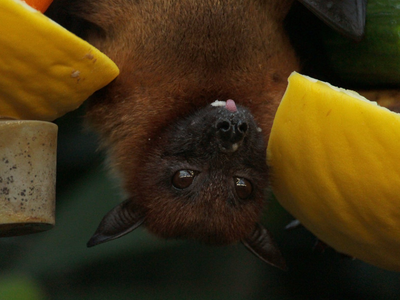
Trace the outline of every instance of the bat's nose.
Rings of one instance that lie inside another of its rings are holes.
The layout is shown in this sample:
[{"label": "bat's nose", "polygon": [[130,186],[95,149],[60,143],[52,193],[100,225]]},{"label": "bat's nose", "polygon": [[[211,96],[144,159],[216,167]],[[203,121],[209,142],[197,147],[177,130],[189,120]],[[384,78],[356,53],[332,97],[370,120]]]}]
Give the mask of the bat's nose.
[{"label": "bat's nose", "polygon": [[232,118],[224,118],[217,121],[216,125],[217,131],[217,135],[220,141],[220,150],[227,153],[234,152],[238,149],[246,134],[248,130],[248,125],[246,121],[240,117],[236,117]]}]

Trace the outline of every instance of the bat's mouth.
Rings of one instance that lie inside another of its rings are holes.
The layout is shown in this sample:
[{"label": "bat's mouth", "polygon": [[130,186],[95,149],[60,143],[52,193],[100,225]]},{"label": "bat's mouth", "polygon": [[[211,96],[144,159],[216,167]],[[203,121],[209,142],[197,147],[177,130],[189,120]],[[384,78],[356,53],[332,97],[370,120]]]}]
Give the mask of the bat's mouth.
[{"label": "bat's mouth", "polygon": [[226,103],[225,108],[229,111],[233,113],[237,111],[236,102],[235,104],[234,100],[230,99],[226,101]]},{"label": "bat's mouth", "polygon": [[221,101],[217,100],[212,103],[211,102],[211,106],[218,107],[224,107],[229,111],[233,113],[238,111],[235,101],[231,99],[230,99],[226,101]]}]

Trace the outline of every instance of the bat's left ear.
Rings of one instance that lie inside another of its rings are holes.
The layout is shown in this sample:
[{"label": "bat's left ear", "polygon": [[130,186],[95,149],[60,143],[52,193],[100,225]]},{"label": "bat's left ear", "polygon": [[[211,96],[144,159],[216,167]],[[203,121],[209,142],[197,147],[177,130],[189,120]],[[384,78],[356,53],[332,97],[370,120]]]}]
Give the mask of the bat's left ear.
[{"label": "bat's left ear", "polygon": [[349,37],[357,41],[361,40],[364,34],[367,0],[333,0],[329,1],[325,0],[298,0],[302,3],[310,10],[327,24],[336,30]]},{"label": "bat's left ear", "polygon": [[261,225],[257,223],[253,232],[247,237],[242,240],[242,243],[254,254],[259,258],[265,262],[270,264],[283,270],[287,270],[285,261],[282,255],[272,237],[271,233],[265,228]]},{"label": "bat's left ear", "polygon": [[96,231],[87,244],[88,247],[96,246],[97,245],[120,237],[130,232],[139,227],[143,223],[145,219],[145,215],[143,211],[133,203],[132,199],[128,199],[123,202],[114,208],[105,215],[99,225]]}]

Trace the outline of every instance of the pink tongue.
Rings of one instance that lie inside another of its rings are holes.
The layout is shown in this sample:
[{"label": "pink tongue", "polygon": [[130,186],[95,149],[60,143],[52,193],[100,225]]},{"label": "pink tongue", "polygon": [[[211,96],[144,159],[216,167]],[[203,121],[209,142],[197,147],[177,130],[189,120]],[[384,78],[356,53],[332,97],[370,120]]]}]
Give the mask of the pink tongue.
[{"label": "pink tongue", "polygon": [[236,104],[235,104],[234,100],[230,99],[226,101],[226,103],[225,108],[229,110],[231,112],[236,112],[237,110]]}]

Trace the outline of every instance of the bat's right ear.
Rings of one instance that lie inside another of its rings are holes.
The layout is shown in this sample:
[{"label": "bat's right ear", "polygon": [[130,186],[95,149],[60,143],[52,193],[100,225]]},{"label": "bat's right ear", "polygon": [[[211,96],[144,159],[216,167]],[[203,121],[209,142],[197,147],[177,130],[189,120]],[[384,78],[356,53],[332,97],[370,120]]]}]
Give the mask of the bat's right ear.
[{"label": "bat's right ear", "polygon": [[261,224],[257,223],[252,233],[247,237],[242,240],[242,243],[254,254],[259,258],[265,262],[286,271],[286,264],[284,259],[282,255],[272,237],[272,234],[265,228]]},{"label": "bat's right ear", "polygon": [[366,15],[367,0],[333,0],[329,1],[325,0],[298,0],[302,3],[317,16],[330,26],[341,33],[357,41],[361,40],[364,34]]},{"label": "bat's right ear", "polygon": [[88,247],[96,246],[97,245],[120,237],[130,232],[139,227],[143,223],[145,219],[145,215],[141,208],[136,206],[131,199],[128,199],[123,202],[114,208],[105,215],[99,225],[96,231],[87,244]]}]

